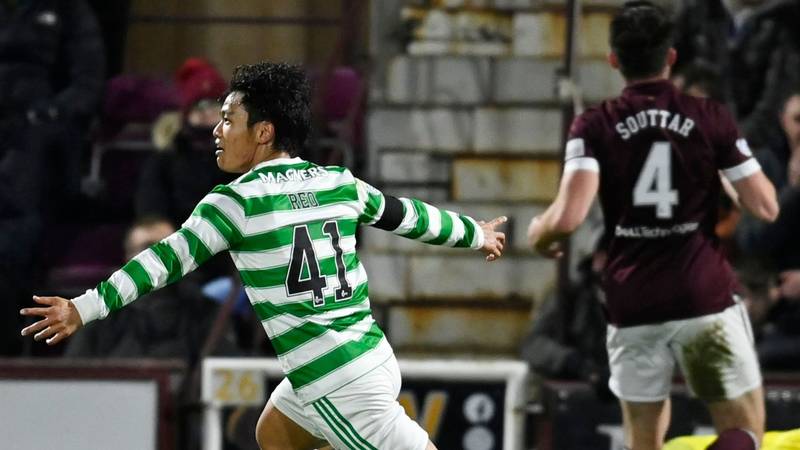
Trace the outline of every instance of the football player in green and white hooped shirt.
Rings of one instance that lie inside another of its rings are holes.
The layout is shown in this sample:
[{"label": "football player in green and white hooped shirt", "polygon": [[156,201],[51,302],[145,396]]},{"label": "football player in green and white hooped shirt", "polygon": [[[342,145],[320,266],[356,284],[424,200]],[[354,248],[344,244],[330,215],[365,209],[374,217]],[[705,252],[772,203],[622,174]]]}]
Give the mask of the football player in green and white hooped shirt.
[{"label": "football player in green and white hooped shirt", "polygon": [[292,156],[300,149],[310,130],[309,84],[301,68],[284,64],[263,63],[237,67],[214,134],[217,144],[217,163],[221,170],[244,174],[230,184],[216,187],[202,200],[180,230],[136,256],[95,289],[69,301],[59,297],[33,297],[42,307],[22,309],[22,315],[43,317],[21,332],[55,345],[92,320],[103,318],[147,293],[179,279],[218,252],[228,250],[237,268],[253,307],[269,337],[287,376],[272,394],[256,427],[256,436],[261,449],[311,449],[328,444],[337,449],[423,450],[435,448],[422,428],[406,416],[396,399],[400,388],[400,375],[393,351],[371,316],[366,271],[356,255],[356,226],[366,224],[431,244],[483,250],[489,262],[501,256],[506,236],[494,229],[506,220],[504,216],[486,223],[436,208],[418,200],[386,196],[340,167],[322,167]]}]

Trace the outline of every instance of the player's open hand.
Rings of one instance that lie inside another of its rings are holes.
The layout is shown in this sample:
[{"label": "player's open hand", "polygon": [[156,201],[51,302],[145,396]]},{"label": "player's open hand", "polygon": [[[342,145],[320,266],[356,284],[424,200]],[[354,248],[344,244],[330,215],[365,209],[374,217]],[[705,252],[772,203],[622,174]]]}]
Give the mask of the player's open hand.
[{"label": "player's open hand", "polygon": [[538,252],[538,253],[547,258],[554,259],[560,259],[563,255],[563,247],[561,241],[555,241],[546,246],[540,243],[533,248]]},{"label": "player's open hand", "polygon": [[544,238],[544,227],[540,217],[536,216],[532,220],[528,228],[528,235],[529,245],[537,252],[543,256],[549,258],[556,259],[563,256],[563,249],[560,241],[556,241],[546,242]]},{"label": "player's open hand", "polygon": [[64,298],[58,297],[43,297],[33,296],[34,301],[47,307],[24,308],[19,312],[24,316],[38,316],[43,318],[23,329],[21,333],[25,337],[34,333],[34,340],[38,341],[45,340],[48,345],[54,345],[75,333],[83,324],[77,309],[72,302]]},{"label": "player's open hand", "polygon": [[502,252],[504,247],[506,238],[504,232],[495,231],[495,228],[503,224],[508,220],[506,216],[500,216],[488,222],[480,221],[478,222],[484,233],[484,244],[481,250],[486,255],[486,261],[494,261],[502,256]]}]

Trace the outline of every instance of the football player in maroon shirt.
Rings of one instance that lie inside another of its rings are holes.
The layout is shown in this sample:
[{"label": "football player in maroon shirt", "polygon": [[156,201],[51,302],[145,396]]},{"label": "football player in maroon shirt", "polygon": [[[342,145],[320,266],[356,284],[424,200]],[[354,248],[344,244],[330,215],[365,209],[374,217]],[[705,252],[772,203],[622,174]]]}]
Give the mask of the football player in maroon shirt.
[{"label": "football player in maroon shirt", "polygon": [[665,12],[649,2],[627,2],[611,21],[609,62],[627,81],[621,95],[583,113],[573,121],[566,147],[564,171],[557,197],[545,212],[532,220],[528,231],[531,245],[547,257],[561,256],[561,241],[581,224],[598,192],[609,239],[608,260],[602,277],[609,323],[607,341],[611,374],[609,386],[621,401],[627,446],[634,450],[660,450],[669,423],[671,378],[677,361],[691,390],[707,404],[720,438],[711,449],[757,449],[765,423],[761,377],[746,311],[735,295],[733,271],[722,254],[714,232],[722,176],[734,187],[730,193],[746,212],[768,222],[779,215],[774,188],[762,172],[729,112],[717,101],[684,95],[667,79],[677,54],[672,47],[672,23]]}]

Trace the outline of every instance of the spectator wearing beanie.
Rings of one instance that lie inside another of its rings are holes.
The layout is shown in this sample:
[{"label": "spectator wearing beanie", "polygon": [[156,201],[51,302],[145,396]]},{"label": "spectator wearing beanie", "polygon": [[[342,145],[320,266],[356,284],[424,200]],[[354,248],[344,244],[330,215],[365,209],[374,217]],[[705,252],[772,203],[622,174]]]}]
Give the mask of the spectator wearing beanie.
[{"label": "spectator wearing beanie", "polygon": [[159,152],[153,155],[143,166],[135,201],[137,217],[154,216],[166,218],[177,228],[185,221],[201,198],[216,185],[229,182],[232,178],[218,169],[215,160],[215,147],[212,131],[219,119],[220,98],[227,88],[227,84],[218,71],[206,60],[199,58],[190,58],[177,70],[175,82],[179,95],[181,111],[166,113],[159,118],[153,128],[153,141]]}]

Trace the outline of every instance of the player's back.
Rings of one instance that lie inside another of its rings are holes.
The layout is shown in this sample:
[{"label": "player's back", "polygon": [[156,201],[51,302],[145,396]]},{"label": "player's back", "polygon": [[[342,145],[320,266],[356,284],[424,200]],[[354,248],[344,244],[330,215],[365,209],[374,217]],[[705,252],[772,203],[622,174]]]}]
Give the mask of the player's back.
[{"label": "player's back", "polygon": [[[293,386],[303,398],[315,398],[318,393],[330,391],[341,380],[353,379],[349,371],[381,363],[392,353],[371,315],[366,273],[356,254],[356,229],[365,206],[358,182],[347,169],[339,167],[322,167],[297,158],[262,163],[233,183],[214,189],[223,197],[240,205],[245,217],[244,238],[229,250],[256,313],[263,325]],[[348,363],[360,359],[359,365]]]},{"label": "player's back", "polygon": [[721,188],[718,170],[742,171],[750,155],[745,141],[740,139],[734,121],[721,105],[713,101],[681,94],[668,80],[634,84],[626,88],[621,96],[589,110],[574,122],[566,158],[594,157],[600,166],[600,197],[607,232],[610,233],[609,258],[604,277],[610,322],[622,326],[626,326],[699,316],[720,311],[731,305],[733,281],[732,271],[721,253],[714,231]]}]

